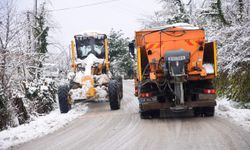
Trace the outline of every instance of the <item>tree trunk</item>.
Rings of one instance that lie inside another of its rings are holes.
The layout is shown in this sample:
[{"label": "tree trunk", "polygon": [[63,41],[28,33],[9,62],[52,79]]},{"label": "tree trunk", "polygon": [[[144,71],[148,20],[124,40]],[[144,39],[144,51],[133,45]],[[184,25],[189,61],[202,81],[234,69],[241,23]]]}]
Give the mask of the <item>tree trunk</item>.
[{"label": "tree trunk", "polygon": [[219,17],[221,21],[223,24],[224,25],[230,25],[230,24],[225,18],[224,14],[222,10],[222,5],[221,0],[217,0],[217,4],[216,2]]},{"label": "tree trunk", "polygon": [[238,0],[238,3],[239,7],[238,5],[239,9],[238,7],[239,15],[238,21],[240,22],[243,20],[244,10],[244,5],[243,0]]},{"label": "tree trunk", "polygon": [[28,121],[29,117],[29,116],[24,105],[22,98],[19,98],[17,97],[13,99],[13,104],[12,104],[15,109],[15,111],[17,115],[18,121],[20,125],[25,123],[27,119]]}]

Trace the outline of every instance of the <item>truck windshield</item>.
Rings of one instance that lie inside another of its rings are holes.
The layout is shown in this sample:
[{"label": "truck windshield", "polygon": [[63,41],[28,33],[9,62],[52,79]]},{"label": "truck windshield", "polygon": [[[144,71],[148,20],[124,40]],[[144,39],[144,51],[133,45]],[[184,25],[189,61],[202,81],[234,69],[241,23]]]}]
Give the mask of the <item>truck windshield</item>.
[{"label": "truck windshield", "polygon": [[98,39],[91,37],[89,38],[84,38],[86,39],[81,38],[75,39],[76,41],[77,57],[81,59],[83,59],[87,57],[90,53],[94,54],[97,58],[104,58],[105,54],[104,41],[104,39]]}]

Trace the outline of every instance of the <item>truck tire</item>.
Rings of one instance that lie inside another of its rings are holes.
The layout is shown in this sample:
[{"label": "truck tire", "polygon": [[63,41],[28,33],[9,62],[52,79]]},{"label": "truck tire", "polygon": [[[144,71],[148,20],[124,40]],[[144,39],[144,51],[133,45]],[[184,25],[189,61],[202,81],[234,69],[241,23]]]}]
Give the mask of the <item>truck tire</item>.
[{"label": "truck tire", "polygon": [[140,118],[143,119],[152,119],[153,117],[150,112],[151,111],[140,111]]},{"label": "truck tire", "polygon": [[62,85],[64,86],[59,86],[58,91],[58,97],[60,112],[63,113],[67,113],[71,108],[71,103],[70,105],[68,101],[68,97],[69,87],[66,85]]},{"label": "truck tire", "polygon": [[200,107],[195,107],[197,108],[193,108],[194,116],[197,117],[201,116],[202,114],[202,108]]},{"label": "truck tire", "polygon": [[198,117],[201,116],[210,117],[214,116],[215,108],[213,107],[197,107],[199,108],[194,108],[194,116]]},{"label": "truck tire", "polygon": [[149,110],[145,111],[141,110],[140,113],[140,118],[143,119],[148,119],[159,118],[160,116],[160,110],[154,109],[153,110]]},{"label": "truck tire", "polygon": [[213,117],[214,116],[215,108],[216,107],[204,107],[203,109],[204,111],[204,115],[207,117]]},{"label": "truck tire", "polygon": [[119,91],[120,99],[124,98],[123,97],[123,81],[121,76],[117,76],[119,77],[115,77],[115,80],[117,80],[119,84]]},{"label": "truck tire", "polygon": [[118,82],[115,80],[111,80],[109,83],[108,87],[109,99],[110,106],[111,110],[116,110],[120,109],[120,103],[118,86]]}]

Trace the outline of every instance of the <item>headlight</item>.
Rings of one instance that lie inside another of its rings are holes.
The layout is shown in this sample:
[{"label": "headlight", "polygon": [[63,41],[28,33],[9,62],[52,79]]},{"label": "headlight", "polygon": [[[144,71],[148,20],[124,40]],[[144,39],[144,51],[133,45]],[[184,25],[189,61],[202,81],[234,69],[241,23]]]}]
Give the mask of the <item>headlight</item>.
[{"label": "headlight", "polygon": [[78,65],[77,63],[77,68],[80,70],[84,70],[86,65],[81,63],[79,63]]},{"label": "headlight", "polygon": [[93,67],[99,67],[100,63],[96,62],[93,64]]},{"label": "headlight", "polygon": [[82,68],[82,64],[80,63],[81,64],[77,64],[77,68]]}]

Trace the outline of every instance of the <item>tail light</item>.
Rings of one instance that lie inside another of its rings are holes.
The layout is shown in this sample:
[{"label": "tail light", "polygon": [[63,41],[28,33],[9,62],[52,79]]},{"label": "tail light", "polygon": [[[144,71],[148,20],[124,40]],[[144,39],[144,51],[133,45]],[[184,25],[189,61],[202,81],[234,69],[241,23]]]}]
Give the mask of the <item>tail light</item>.
[{"label": "tail light", "polygon": [[138,96],[138,89],[139,88],[135,87],[135,96]]},{"label": "tail light", "polygon": [[140,93],[140,97],[152,97],[153,95],[153,93],[151,92],[143,92],[145,93]]},{"label": "tail light", "polygon": [[214,89],[204,89],[203,92],[205,94],[216,94],[216,90]]}]

